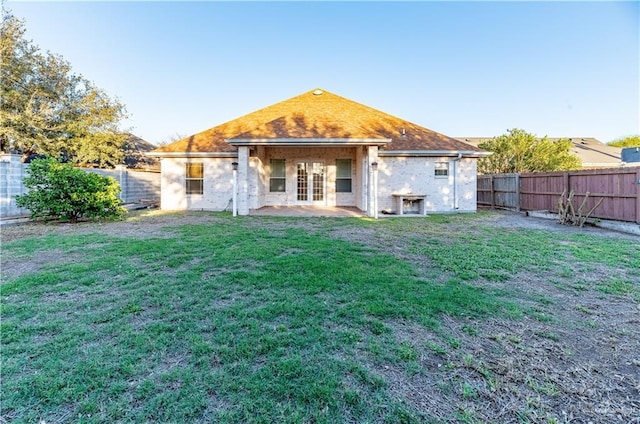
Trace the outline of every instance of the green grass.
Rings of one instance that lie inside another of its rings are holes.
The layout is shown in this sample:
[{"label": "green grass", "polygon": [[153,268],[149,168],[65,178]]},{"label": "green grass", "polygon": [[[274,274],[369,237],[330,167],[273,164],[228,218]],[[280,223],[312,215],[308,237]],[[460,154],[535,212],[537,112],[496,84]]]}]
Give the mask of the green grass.
[{"label": "green grass", "polygon": [[[305,229],[298,220],[265,218],[256,226],[257,218],[219,216],[221,223],[177,226],[166,230],[166,236],[134,239],[96,234],[78,236],[52,235],[25,239],[3,245],[3,254],[24,262],[51,251],[61,259],[2,285],[2,415],[16,422],[62,421],[83,422],[145,421],[164,422],[210,421],[217,422],[424,422],[430,416],[391,394],[383,365],[395,364],[410,376],[418,372],[423,343],[401,339],[393,323],[402,322],[437,331],[441,314],[473,320],[496,316],[512,319],[533,313],[510,298],[519,291],[492,288],[476,282],[506,281],[524,270],[545,271],[562,278],[568,259],[578,257],[586,265],[622,258],[627,267],[596,287],[609,295],[637,295],[639,286],[624,279],[638,270],[631,258],[640,256],[639,247],[608,239],[591,252],[592,240],[575,237],[560,248],[545,231],[467,230],[476,216],[429,217],[423,220],[383,220],[378,222],[352,219],[314,221],[315,231]],[[410,250],[432,264],[427,272],[387,253],[384,244],[368,246],[329,237],[325,231],[334,225],[355,232],[374,227],[381,235],[392,238],[411,234]],[[442,333],[441,343],[429,342],[426,348],[440,355],[463,347],[458,339]],[[476,388],[462,385],[463,398],[476,398]],[[546,308],[553,303],[545,297],[537,301]],[[464,331],[477,334],[469,324]],[[446,233],[437,227],[448,223]]]}]

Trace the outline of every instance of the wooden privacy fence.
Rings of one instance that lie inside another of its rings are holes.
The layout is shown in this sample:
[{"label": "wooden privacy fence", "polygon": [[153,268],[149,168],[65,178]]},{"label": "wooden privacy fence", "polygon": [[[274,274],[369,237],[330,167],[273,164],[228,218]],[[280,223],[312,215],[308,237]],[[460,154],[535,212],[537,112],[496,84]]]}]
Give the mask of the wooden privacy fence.
[{"label": "wooden privacy fence", "polygon": [[593,212],[592,217],[597,218],[640,223],[640,167],[614,168],[576,171],[510,174],[479,175],[477,193],[478,205],[528,211],[539,210],[557,212],[557,204],[563,192],[574,191],[574,205],[580,205],[588,192],[589,194],[585,207],[587,211],[602,198],[604,202]]}]

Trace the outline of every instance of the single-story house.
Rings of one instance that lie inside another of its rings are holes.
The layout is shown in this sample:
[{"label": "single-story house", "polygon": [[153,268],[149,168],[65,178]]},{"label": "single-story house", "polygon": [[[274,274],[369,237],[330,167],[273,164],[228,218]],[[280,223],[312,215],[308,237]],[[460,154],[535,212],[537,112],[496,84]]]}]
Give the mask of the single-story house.
[{"label": "single-story house", "polygon": [[150,154],[161,158],[162,189],[161,194],[161,208],[167,210],[231,210],[240,215],[248,215],[254,210],[268,206],[316,205],[326,207],[354,207],[373,217],[379,213],[476,212],[476,159],[491,154],[474,146],[321,89],[316,89],[259,110],[156,149]]}]

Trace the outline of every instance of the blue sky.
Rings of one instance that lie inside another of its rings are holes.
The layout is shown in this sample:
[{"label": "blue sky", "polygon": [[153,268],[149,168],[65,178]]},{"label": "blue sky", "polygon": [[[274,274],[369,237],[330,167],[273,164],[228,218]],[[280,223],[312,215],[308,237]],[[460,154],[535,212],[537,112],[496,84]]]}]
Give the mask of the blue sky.
[{"label": "blue sky", "polygon": [[125,104],[131,117],[125,124],[136,134],[153,143],[164,142],[176,134],[189,135],[317,87],[321,88],[451,136],[496,136],[513,127],[552,137],[596,137],[605,143],[621,136],[640,133],[640,61],[639,2],[174,2],[9,2],[5,5],[18,17],[26,20],[27,36],[43,49],[63,55],[78,72]]}]

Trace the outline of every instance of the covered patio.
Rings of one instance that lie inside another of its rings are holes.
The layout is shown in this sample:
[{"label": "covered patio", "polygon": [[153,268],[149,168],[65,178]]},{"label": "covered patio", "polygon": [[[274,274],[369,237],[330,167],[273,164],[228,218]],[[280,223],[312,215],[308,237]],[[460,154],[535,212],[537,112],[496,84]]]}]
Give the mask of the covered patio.
[{"label": "covered patio", "polygon": [[261,208],[251,210],[249,215],[258,216],[271,216],[294,217],[365,217],[366,213],[355,207],[343,207],[304,205],[298,206],[265,206]]}]

